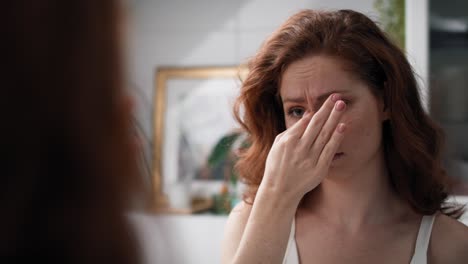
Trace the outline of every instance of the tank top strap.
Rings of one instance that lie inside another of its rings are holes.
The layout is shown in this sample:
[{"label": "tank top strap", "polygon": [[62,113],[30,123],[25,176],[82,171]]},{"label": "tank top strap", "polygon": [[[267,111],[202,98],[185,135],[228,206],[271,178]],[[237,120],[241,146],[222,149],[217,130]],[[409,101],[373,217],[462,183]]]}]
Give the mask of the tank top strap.
[{"label": "tank top strap", "polygon": [[294,217],[292,222],[290,236],[289,234],[288,242],[285,254],[283,261],[283,264],[299,264],[299,259],[296,241],[295,240],[295,229],[296,231],[295,222],[295,217]]},{"label": "tank top strap", "polygon": [[431,236],[433,224],[435,219],[435,215],[426,215],[422,217],[422,218],[416,242],[415,250],[411,264],[427,264],[427,254]]}]

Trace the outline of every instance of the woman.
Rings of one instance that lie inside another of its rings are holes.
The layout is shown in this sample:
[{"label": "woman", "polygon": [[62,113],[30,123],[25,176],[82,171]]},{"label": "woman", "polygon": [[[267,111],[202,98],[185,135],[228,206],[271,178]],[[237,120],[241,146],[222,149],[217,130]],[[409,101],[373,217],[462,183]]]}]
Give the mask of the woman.
[{"label": "woman", "polygon": [[120,44],[122,39],[120,26],[121,12],[118,1],[70,0],[19,1],[5,3],[2,18],[2,45],[3,49],[2,64],[7,67],[2,71],[1,119],[3,123],[0,139],[2,148],[2,176],[0,205],[2,212],[0,226],[0,254],[5,263],[29,262],[31,258],[36,262],[45,263],[139,263],[137,240],[126,216],[132,191],[137,189],[135,149],[132,138],[129,103],[124,92]]},{"label": "woman", "polygon": [[357,12],[348,10],[325,12],[306,10],[292,16],[267,40],[249,65],[250,72],[243,84],[235,110],[240,123],[250,136],[251,146],[242,155],[237,167],[249,189],[243,202],[232,211],[227,224],[223,252],[223,263],[466,263],[468,256],[468,228],[454,219],[460,216],[462,208],[445,204],[448,189],[446,176],[441,164],[441,132],[421,107],[414,73],[403,54],[369,18]]}]

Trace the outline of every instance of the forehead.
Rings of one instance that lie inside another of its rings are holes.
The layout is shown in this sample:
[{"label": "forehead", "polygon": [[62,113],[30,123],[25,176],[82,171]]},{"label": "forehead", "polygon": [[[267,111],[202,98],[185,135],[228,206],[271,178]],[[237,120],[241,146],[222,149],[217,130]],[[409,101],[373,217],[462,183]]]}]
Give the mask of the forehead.
[{"label": "forehead", "polygon": [[317,56],[308,56],[292,63],[287,67],[282,76],[280,86],[280,94],[282,97],[287,96],[297,97],[302,96],[306,93],[312,97],[315,98],[322,94],[333,91],[338,91],[343,93],[352,91],[354,86],[356,85],[356,81],[350,72],[344,69],[344,63],[337,59],[321,55]]}]

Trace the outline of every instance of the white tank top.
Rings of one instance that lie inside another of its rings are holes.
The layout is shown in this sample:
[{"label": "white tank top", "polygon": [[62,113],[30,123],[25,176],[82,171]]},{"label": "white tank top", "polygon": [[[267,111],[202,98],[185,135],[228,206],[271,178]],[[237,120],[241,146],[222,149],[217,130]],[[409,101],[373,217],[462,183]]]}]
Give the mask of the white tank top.
[{"label": "white tank top", "polygon": [[[431,215],[429,216],[423,216],[418,233],[415,247],[415,251],[411,260],[410,264],[427,264],[427,252],[432,230],[433,222],[434,224],[435,215]],[[299,264],[299,259],[297,247],[295,239],[295,218],[293,221],[288,243],[286,250],[284,259],[282,264]]]}]

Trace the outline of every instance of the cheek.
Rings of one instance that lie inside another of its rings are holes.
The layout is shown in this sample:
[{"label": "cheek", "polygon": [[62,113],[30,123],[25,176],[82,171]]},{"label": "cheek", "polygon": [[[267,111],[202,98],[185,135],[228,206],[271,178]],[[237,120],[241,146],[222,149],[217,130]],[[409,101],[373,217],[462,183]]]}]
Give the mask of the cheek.
[{"label": "cheek", "polygon": [[286,118],[285,121],[285,125],[287,130],[288,129],[296,123],[297,121],[289,119],[290,118]]},{"label": "cheek", "polygon": [[368,143],[379,141],[381,136],[381,125],[379,121],[375,118],[369,115],[353,113],[349,113],[349,115],[347,115],[342,118],[342,122],[347,124],[345,139],[348,143],[356,146],[360,146],[370,144]]},{"label": "cheek", "polygon": [[298,122],[300,122],[298,121],[302,119],[300,118],[288,117],[288,116],[284,118],[285,125],[286,129],[288,129],[293,126]]}]

